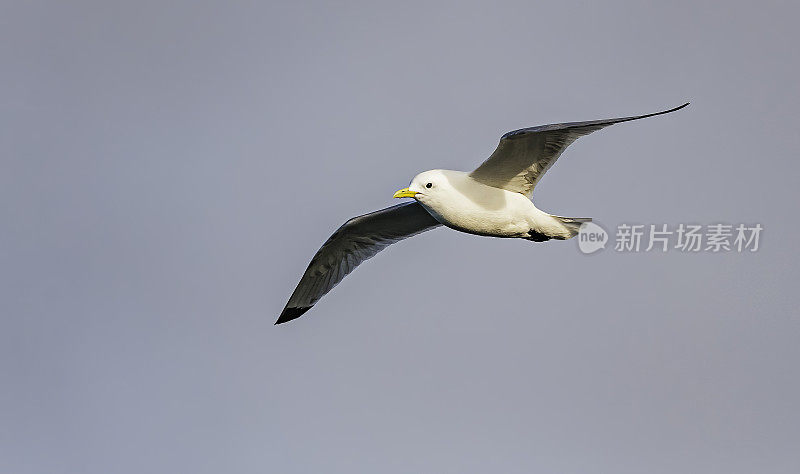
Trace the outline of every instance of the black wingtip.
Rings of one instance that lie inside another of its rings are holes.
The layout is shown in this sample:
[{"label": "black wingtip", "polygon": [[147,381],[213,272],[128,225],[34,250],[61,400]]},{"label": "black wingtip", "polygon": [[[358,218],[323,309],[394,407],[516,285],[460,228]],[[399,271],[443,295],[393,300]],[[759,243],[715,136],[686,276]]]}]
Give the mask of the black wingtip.
[{"label": "black wingtip", "polygon": [[687,102],[675,108],[674,108],[667,111],[664,113],[668,113],[670,112],[679,110],[691,104],[689,103],[691,102]]},{"label": "black wingtip", "polygon": [[661,115],[670,113],[684,108],[691,104],[689,103],[691,102],[687,102],[679,106],[666,110],[663,111],[636,117],[632,117],[630,118],[634,120],[637,119],[644,118]]},{"label": "black wingtip", "polygon": [[312,306],[306,307],[286,307],[281,314],[277,320],[274,324],[276,325],[284,323],[298,318],[308,311]]},{"label": "black wingtip", "polygon": [[684,108],[691,104],[687,102],[679,106],[666,110],[659,112],[638,116],[628,117],[620,119],[613,120],[612,123],[619,123],[624,122],[657,116],[667,114]]}]

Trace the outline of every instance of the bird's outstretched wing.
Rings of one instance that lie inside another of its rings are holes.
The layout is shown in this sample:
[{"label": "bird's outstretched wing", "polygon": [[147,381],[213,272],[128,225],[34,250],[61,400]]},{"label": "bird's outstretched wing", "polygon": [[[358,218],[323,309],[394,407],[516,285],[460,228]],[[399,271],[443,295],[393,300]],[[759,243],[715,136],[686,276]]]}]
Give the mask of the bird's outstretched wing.
[{"label": "bird's outstretched wing", "polygon": [[492,155],[469,175],[483,184],[523,194],[531,197],[534,188],[543,175],[555,162],[564,150],[578,138],[613,124],[645,118],[673,112],[690,104],[686,103],[678,107],[660,112],[637,116],[590,121],[553,124],[521,129],[509,132],[502,136],[498,146]]},{"label": "bird's outstretched wing", "polygon": [[314,256],[291,297],[275,324],[280,324],[298,318],[312,307],[318,300],[332,289],[360,264],[392,244],[441,225],[417,201],[397,205],[350,219],[331,235]]}]

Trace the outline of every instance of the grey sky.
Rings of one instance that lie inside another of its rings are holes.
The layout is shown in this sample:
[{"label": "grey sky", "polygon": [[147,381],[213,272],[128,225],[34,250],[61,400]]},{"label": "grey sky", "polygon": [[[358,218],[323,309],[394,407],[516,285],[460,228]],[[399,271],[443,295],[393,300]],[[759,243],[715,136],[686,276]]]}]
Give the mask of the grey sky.
[{"label": "grey sky", "polygon": [[[415,3],[119,2],[6,2],[0,8],[0,387],[0,471],[9,473],[322,472],[794,473],[800,471],[798,237],[799,116],[796,2]],[[393,204],[391,194],[430,167],[470,170],[492,152],[501,133],[524,126],[654,112],[688,101],[693,105],[674,114],[615,126],[581,139],[571,147],[537,187],[536,204],[557,215],[594,217],[599,223],[761,223],[765,229],[758,253],[579,254],[574,241],[545,243],[479,238],[441,229],[402,242],[368,261],[301,319],[276,328],[272,325],[316,249],[346,218]]]}]

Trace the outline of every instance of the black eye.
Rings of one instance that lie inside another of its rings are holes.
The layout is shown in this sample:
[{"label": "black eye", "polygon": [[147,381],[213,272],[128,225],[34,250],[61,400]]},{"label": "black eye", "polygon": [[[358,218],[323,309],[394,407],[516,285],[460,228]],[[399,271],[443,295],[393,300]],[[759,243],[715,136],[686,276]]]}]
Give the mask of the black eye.
[{"label": "black eye", "polygon": [[432,183],[427,183],[426,186],[426,188],[430,188],[432,187]]}]

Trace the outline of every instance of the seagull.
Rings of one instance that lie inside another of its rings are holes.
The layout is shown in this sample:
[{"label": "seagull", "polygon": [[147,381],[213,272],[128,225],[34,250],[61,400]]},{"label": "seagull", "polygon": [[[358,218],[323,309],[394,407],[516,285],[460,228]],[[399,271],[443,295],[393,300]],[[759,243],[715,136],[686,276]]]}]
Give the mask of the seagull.
[{"label": "seagull", "polygon": [[582,224],[590,222],[591,218],[560,217],[540,210],[532,203],[532,193],[537,183],[567,147],[580,137],[614,124],[670,113],[686,107],[689,103],[668,110],[644,115],[589,121],[552,124],[521,129],[505,133],[491,156],[471,173],[439,169],[422,172],[413,178],[409,186],[394,193],[393,198],[413,198],[413,200],[350,219],[335,231],[315,254],[275,324],[285,323],[303,315],[359,265],[392,244],[443,225],[454,230],[476,235],[506,238],[518,238],[538,242],[569,239],[577,234]]}]

